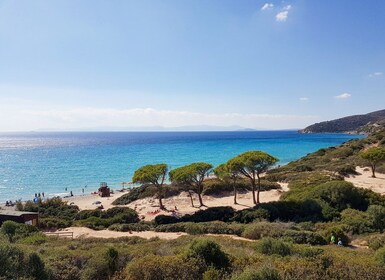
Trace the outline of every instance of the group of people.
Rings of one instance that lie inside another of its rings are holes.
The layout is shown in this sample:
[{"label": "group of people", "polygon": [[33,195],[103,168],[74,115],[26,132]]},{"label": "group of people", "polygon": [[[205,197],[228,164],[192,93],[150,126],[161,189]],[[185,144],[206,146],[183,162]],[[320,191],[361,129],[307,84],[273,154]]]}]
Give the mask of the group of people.
[{"label": "group of people", "polygon": [[333,244],[337,244],[339,246],[343,246],[343,243],[341,238],[338,238],[338,240],[336,243],[336,236],[333,232],[331,235],[330,243]]},{"label": "group of people", "polygon": [[15,206],[15,203],[10,200],[11,201],[6,201],[5,206],[10,207]]},{"label": "group of people", "polygon": [[44,199],[45,194],[43,191],[42,193],[38,192],[40,193],[35,193],[35,198],[39,197],[37,198],[39,198],[43,197]]}]

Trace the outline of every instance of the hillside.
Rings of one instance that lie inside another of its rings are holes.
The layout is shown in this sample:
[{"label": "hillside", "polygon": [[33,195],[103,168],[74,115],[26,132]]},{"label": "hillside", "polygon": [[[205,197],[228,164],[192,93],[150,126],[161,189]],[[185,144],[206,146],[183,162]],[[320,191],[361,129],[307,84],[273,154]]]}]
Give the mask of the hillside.
[{"label": "hillside", "polygon": [[385,122],[385,110],[381,110],[361,115],[355,115],[342,118],[334,120],[317,123],[309,126],[299,131],[299,132],[304,133],[372,133],[380,129],[384,128]]}]

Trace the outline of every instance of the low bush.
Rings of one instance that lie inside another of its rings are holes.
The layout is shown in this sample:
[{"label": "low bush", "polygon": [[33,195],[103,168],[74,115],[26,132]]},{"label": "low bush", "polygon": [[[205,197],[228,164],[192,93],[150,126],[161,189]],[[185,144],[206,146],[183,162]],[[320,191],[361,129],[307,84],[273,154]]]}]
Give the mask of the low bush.
[{"label": "low bush", "polygon": [[382,247],[378,249],[375,254],[375,257],[377,261],[380,265],[385,265],[385,247]]},{"label": "low bush", "polygon": [[254,268],[248,268],[238,275],[234,275],[231,279],[232,280],[281,280],[282,278],[279,273],[278,270],[273,267],[269,265],[263,265],[262,267],[258,269]]},{"label": "low bush", "polygon": [[9,241],[11,242],[15,242],[15,241],[32,235],[39,231],[38,230],[35,226],[24,224],[18,223],[11,221],[7,221],[3,222],[0,228],[0,232],[7,236]]},{"label": "low bush", "polygon": [[192,280],[201,279],[205,269],[204,264],[201,260],[194,258],[186,258],[182,256],[148,256],[134,260],[128,264],[123,275],[124,279],[140,280],[141,279],[151,280],[168,279],[177,279]]},{"label": "low bush", "polygon": [[377,250],[385,246],[385,235],[375,235],[368,238],[368,246],[373,250]]},{"label": "low bush", "polygon": [[370,205],[368,208],[367,212],[370,218],[371,218],[372,224],[374,229],[379,231],[381,232],[384,230],[385,226],[385,207],[380,205]]},{"label": "low bush", "polygon": [[64,219],[52,217],[48,218],[43,218],[39,219],[39,228],[44,229],[56,229],[69,227],[72,225],[72,221]]},{"label": "low bush", "polygon": [[44,234],[40,232],[38,232],[23,238],[25,239],[20,240],[20,242],[24,244],[35,245],[40,245],[46,242],[47,240],[47,236]]},{"label": "low bush", "polygon": [[248,224],[245,228],[242,234],[243,237],[256,240],[260,239],[264,237],[272,237],[277,238],[282,237],[285,231],[289,228],[288,224],[279,223],[259,222],[260,223],[256,223]]},{"label": "low bush", "polygon": [[324,224],[319,224],[315,225],[321,230],[318,231],[323,238],[328,242],[330,242],[332,234],[334,234],[336,241],[335,240],[336,244],[339,238],[342,242],[344,246],[348,245],[350,241],[350,240],[346,233],[348,229],[346,225],[338,225],[331,223],[330,225],[326,223]]},{"label": "low bush", "polygon": [[211,207],[204,210],[200,210],[191,215],[186,215],[181,218],[180,221],[187,222],[201,222],[218,221],[222,221],[226,222],[231,220],[234,215],[235,212],[233,208],[229,206],[223,206],[219,207]]},{"label": "low bush", "polygon": [[374,232],[373,223],[368,213],[366,212],[348,208],[348,209],[343,210],[341,213],[341,219],[342,223],[348,225],[348,230],[354,234],[360,234]]},{"label": "low bush", "polygon": [[203,260],[207,267],[211,267],[210,266],[221,269],[229,267],[230,263],[229,257],[221,249],[219,245],[215,242],[204,238],[199,239],[194,239],[187,250],[186,255],[189,258],[194,258]]},{"label": "low bush", "polygon": [[279,240],[271,238],[263,238],[258,243],[256,247],[257,252],[258,252],[265,255],[274,255],[285,256],[293,254],[293,246],[289,243]]},{"label": "low bush", "polygon": [[155,231],[160,232],[186,232],[186,228],[189,223],[174,223],[172,224],[165,224],[159,225],[155,227]]},{"label": "low bush", "polygon": [[158,225],[172,224],[181,222],[181,220],[176,217],[167,215],[157,215],[154,220],[154,222],[157,226]]},{"label": "low bush", "polygon": [[319,234],[314,232],[308,231],[304,231],[288,230],[283,233],[282,239],[283,238],[296,244],[300,244],[321,245],[326,245],[327,241]]}]

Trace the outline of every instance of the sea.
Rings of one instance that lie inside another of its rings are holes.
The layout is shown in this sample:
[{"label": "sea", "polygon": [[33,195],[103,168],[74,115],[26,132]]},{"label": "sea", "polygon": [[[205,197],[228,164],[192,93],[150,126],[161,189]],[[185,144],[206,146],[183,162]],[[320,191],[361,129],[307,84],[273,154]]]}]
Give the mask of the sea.
[{"label": "sea", "polygon": [[97,190],[101,182],[106,182],[114,190],[134,186],[130,184],[123,184],[131,181],[135,170],[144,165],[150,164],[165,163],[172,169],[195,162],[207,162],[216,166],[241,153],[252,150],[260,150],[268,153],[280,159],[277,164],[282,165],[286,164],[318,149],[338,145],[351,139],[365,137],[361,135],[341,134],[301,134],[296,131],[234,131],[232,132],[37,132],[15,133],[0,133],[0,203],[9,200],[24,200],[33,199],[35,194],[44,192],[45,197],[66,196],[71,192],[75,195],[87,194]]}]

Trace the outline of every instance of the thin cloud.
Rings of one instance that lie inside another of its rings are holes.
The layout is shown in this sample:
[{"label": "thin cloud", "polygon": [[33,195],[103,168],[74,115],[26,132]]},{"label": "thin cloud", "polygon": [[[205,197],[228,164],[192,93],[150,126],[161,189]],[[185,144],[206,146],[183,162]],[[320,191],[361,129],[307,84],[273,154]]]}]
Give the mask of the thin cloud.
[{"label": "thin cloud", "polygon": [[284,7],[283,10],[283,11],[287,11],[291,10],[292,6],[290,5],[288,5]]},{"label": "thin cloud", "polygon": [[343,93],[343,94],[335,96],[333,97],[336,99],[347,99],[351,97],[351,94],[347,93]]},{"label": "thin cloud", "polygon": [[284,22],[288,19],[289,13],[289,12],[292,8],[292,5],[287,5],[283,7],[280,12],[276,14],[276,21],[280,22]]},{"label": "thin cloud", "polygon": [[280,22],[284,22],[286,21],[288,17],[288,13],[290,12],[287,11],[283,11],[279,12],[276,16],[276,21]]},{"label": "thin cloud", "polygon": [[262,11],[274,8],[274,4],[270,3],[265,3],[262,7],[261,9]]},{"label": "thin cloud", "polygon": [[22,112],[22,114],[47,121],[49,120],[53,126],[54,123],[58,128],[71,128],[88,127],[96,123],[101,126],[155,126],[174,127],[188,125],[204,125],[225,126],[237,125],[254,128],[256,124],[264,123],[269,128],[279,128],[292,127],[294,123],[304,124],[315,120],[317,116],[301,115],[269,114],[256,114],[226,113],[220,114],[199,112],[181,111],[161,110],[150,108],[135,108],[125,109],[103,108],[76,108],[65,110],[47,110]]},{"label": "thin cloud", "polygon": [[299,100],[302,101],[307,101],[310,99],[307,97],[300,97]]},{"label": "thin cloud", "polygon": [[375,72],[368,75],[370,78],[378,77],[383,75],[383,72]]}]

